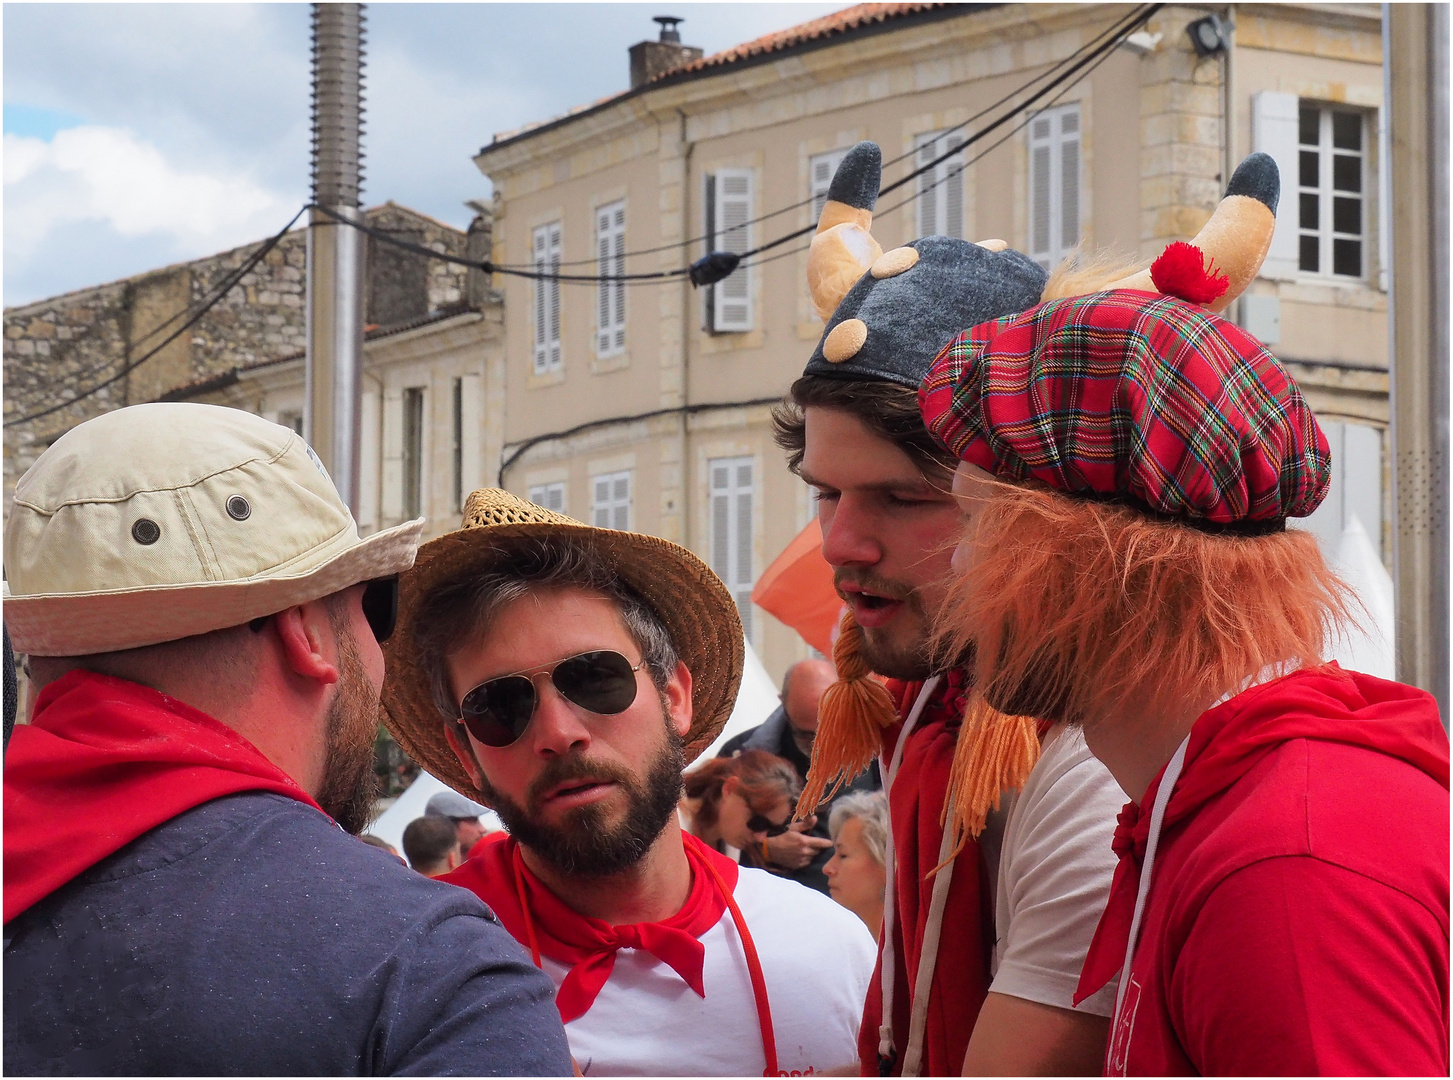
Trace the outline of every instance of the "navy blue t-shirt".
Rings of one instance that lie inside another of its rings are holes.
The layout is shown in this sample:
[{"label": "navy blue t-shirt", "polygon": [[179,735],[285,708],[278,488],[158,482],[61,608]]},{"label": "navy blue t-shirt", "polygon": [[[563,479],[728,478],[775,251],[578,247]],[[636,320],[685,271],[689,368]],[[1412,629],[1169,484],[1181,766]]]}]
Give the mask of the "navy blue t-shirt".
[{"label": "navy blue t-shirt", "polygon": [[309,806],[273,793],[252,792],[214,800],[166,822],[100,863],[4,926],[4,1071],[18,1074],[570,1075],[571,1061],[550,983],[480,900],[468,891],[422,877],[382,850],[365,845]]}]

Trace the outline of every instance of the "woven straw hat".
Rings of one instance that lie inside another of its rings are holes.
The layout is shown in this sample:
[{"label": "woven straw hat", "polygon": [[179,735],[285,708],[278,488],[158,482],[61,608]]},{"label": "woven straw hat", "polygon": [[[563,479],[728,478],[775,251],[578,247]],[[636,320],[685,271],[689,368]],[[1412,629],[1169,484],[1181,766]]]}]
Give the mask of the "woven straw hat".
[{"label": "woven straw hat", "polygon": [[236,626],[371,579],[399,573],[411,566],[423,523],[419,519],[363,538],[317,456],[293,430],[240,410],[197,403],[152,403],[123,408],[91,419],[66,433],[42,454],[18,482],[5,529],[5,620],[17,652],[41,656],[72,656],[126,650]]},{"label": "woven straw hat", "polygon": [[723,583],[697,556],[683,547],[651,535],[597,528],[544,509],[497,488],[474,491],[466,500],[461,529],[424,544],[411,571],[401,576],[397,630],[385,645],[386,675],[382,699],[385,725],[406,752],[429,772],[467,796],[479,794],[445,740],[445,719],[439,715],[416,645],[416,616],[422,602],[442,585],[486,571],[514,539],[561,537],[590,545],[660,616],[693,681],[693,721],[685,740],[688,760],[711,744],[730,716],[743,671],[746,647],[737,607]]}]

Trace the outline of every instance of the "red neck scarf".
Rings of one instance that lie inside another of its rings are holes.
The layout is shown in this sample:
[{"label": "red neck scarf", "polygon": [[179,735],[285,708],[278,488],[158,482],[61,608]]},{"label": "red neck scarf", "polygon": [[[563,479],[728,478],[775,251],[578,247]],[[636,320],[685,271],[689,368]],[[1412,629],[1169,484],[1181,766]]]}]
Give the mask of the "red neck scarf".
[{"label": "red neck scarf", "polygon": [[154,690],[125,680],[74,670],[41,690],[32,724],[16,726],[6,757],[4,775],[4,922],[8,922],[92,866],[155,827],[200,804],[225,795],[254,790],[278,792],[318,809],[316,802],[247,740],[210,716]]},{"label": "red neck scarf", "polygon": [[556,995],[562,1022],[568,1023],[587,1012],[612,972],[619,948],[643,949],[674,969],[693,991],[704,998],[703,970],[705,950],[698,938],[722,919],[728,903],[707,866],[712,866],[727,889],[735,888],[738,866],[685,832],[682,837],[692,872],[691,891],[679,912],[660,922],[617,925],[579,914],[566,905],[524,865],[514,838],[497,833],[483,839],[472,858],[444,879],[474,891],[492,908],[512,935],[535,953],[570,967]]},{"label": "red neck scarf", "polygon": [[[1432,697],[1421,690],[1343,669],[1333,662],[1255,686],[1202,714],[1192,727],[1182,773],[1168,802],[1162,828],[1162,839],[1252,769],[1264,756],[1289,740],[1309,738],[1359,746],[1405,760],[1449,788],[1449,744]],[[1138,803],[1128,802],[1119,815],[1112,847],[1119,858],[1106,910],[1097,927],[1074,999],[1076,1005],[1115,978],[1123,965],[1150,827],[1150,811],[1160,784],[1162,769]]]}]

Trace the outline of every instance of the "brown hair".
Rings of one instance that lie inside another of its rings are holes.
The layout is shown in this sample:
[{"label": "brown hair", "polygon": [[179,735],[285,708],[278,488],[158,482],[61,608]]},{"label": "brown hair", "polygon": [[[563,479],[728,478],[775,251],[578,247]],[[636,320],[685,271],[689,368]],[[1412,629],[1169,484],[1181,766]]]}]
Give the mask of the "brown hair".
[{"label": "brown hair", "polygon": [[924,427],[916,390],[890,382],[875,380],[841,379],[818,375],[806,375],[795,381],[787,397],[772,410],[773,438],[788,455],[788,467],[794,474],[799,471],[806,450],[805,409],[810,406],[846,412],[860,420],[869,430],[900,447],[927,477],[939,477],[956,469],[958,459],[939,445]]},{"label": "brown hair", "polygon": [[453,821],[447,818],[426,816],[412,820],[405,829],[402,838],[403,849],[411,868],[422,873],[428,873],[444,868],[449,851],[456,849],[459,843]]},{"label": "brown hair", "polygon": [[1076,499],[1040,485],[996,481],[977,518],[974,567],[954,580],[935,627],[935,647],[957,653],[973,645],[976,686],[996,709],[1049,719],[1100,720],[1129,706],[1166,709],[1206,703],[1279,661],[1319,664],[1329,634],[1360,605],[1345,584],[1326,566],[1312,534],[1295,529],[1256,537],[1210,534],[1176,523],[1154,520],[1126,506]]},{"label": "brown hair", "polygon": [[723,785],[728,778],[735,776],[741,785],[743,797],[754,811],[781,798],[795,799],[801,788],[801,783],[792,765],[784,759],[760,749],[747,749],[730,758],[715,758],[684,775],[684,790],[688,798],[701,800],[700,808],[695,814],[693,830],[715,826],[718,819]]}]

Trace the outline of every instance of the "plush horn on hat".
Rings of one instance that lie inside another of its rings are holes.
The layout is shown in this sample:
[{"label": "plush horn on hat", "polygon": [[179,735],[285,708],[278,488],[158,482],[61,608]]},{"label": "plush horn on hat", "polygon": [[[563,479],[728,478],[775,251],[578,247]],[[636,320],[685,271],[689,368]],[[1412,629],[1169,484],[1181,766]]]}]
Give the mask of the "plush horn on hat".
[{"label": "plush horn on hat", "polygon": [[883,252],[869,232],[881,180],[881,152],[876,143],[864,141],[852,147],[839,165],[832,179],[809,254],[807,276],[810,294],[819,317],[827,321],[843,297]]},{"label": "plush horn on hat", "polygon": [[[1204,305],[1213,312],[1223,311],[1255,278],[1267,254],[1275,226],[1280,184],[1276,163],[1268,154],[1258,152],[1247,157],[1236,169],[1216,210],[1191,243],[1203,254],[1207,267],[1229,278],[1229,287],[1218,297]],[[1147,269],[1114,282],[1109,288],[1160,291],[1152,280],[1151,270]]]}]

